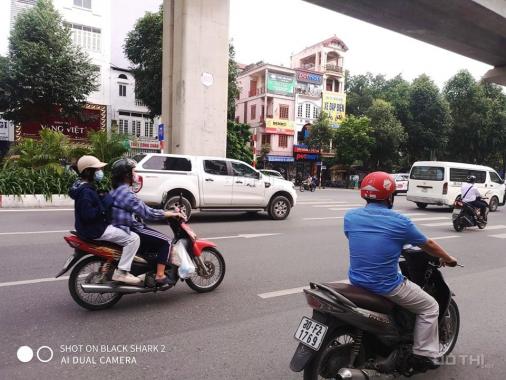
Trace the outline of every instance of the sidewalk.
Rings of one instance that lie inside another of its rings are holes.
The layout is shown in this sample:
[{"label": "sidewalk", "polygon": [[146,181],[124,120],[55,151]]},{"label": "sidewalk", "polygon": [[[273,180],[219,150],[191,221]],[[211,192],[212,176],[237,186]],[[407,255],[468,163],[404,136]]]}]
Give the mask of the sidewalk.
[{"label": "sidewalk", "polygon": [[74,207],[74,201],[69,197],[65,195],[53,195],[51,199],[47,200],[43,195],[39,194],[37,195],[24,195],[20,196],[8,195],[0,195],[0,209],[7,208],[38,208],[61,207]]}]

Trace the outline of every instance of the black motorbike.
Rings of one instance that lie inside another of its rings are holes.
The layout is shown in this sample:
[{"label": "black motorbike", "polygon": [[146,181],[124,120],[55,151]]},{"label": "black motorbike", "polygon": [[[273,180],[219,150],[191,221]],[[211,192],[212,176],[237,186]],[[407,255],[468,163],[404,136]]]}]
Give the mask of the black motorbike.
[{"label": "black motorbike", "polygon": [[[304,380],[329,379],[357,379],[361,380],[376,379],[393,379],[399,376],[410,376],[428,370],[411,361],[414,325],[416,316],[383,297],[346,283],[310,283],[310,289],[304,290],[307,303],[313,310],[312,318],[303,317],[294,337],[299,343],[289,367],[296,372],[304,371]],[[437,300],[439,307],[439,329],[440,353],[443,357],[451,353],[457,341],[460,321],[458,307],[453,299],[454,295],[446,284],[440,271],[440,261],[417,248],[411,247],[403,250],[400,265],[403,275],[420,286]]]},{"label": "black motorbike", "polygon": [[[452,221],[455,231],[459,232],[463,231],[466,227],[473,227],[477,226],[479,229],[483,229],[486,227],[488,214],[489,209],[487,207],[486,213],[484,218],[479,218],[480,210],[475,208],[474,206],[466,202],[463,202],[460,195],[459,195],[455,201],[453,207]],[[480,198],[484,200],[489,198]]]},{"label": "black motorbike", "polygon": [[316,185],[313,181],[309,182],[308,181],[304,181],[302,182],[301,183],[299,189],[301,192],[308,191],[314,192],[316,189]]}]

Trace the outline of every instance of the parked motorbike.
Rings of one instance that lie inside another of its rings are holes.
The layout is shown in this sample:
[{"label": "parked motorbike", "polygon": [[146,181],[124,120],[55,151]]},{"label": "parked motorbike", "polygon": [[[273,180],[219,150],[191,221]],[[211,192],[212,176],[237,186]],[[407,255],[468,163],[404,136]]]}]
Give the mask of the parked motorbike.
[{"label": "parked motorbike", "polygon": [[306,190],[309,191],[314,192],[316,188],[316,185],[312,182],[303,181],[300,185],[300,186],[299,190],[302,192]]},{"label": "parked motorbike", "polygon": [[[457,232],[461,232],[468,227],[472,227],[476,226],[480,229],[484,229],[487,224],[487,218],[489,209],[487,208],[485,216],[483,219],[479,218],[480,210],[475,208],[474,206],[462,201],[460,194],[455,201],[453,207],[452,219],[454,228]],[[489,199],[482,196],[482,200]]]},{"label": "parked motorbike", "polygon": [[[312,318],[303,317],[294,337],[299,343],[289,367],[296,372],[304,371],[304,380],[328,379],[389,380],[401,376],[409,376],[428,370],[415,364],[411,361],[415,315],[383,297],[346,283],[310,283],[310,289],[304,290],[307,303],[313,310]],[[419,285],[436,299],[440,307],[439,326],[440,352],[443,357],[451,353],[457,341],[460,322],[458,306],[453,299],[454,295],[445,282],[439,269],[441,265],[438,259],[431,256],[420,249],[410,247],[403,250],[400,265],[403,275]]]},{"label": "parked motorbike", "polygon": [[[71,296],[78,305],[90,310],[101,310],[112,306],[120,300],[122,296],[126,294],[155,292],[168,290],[173,287],[168,285],[160,286],[155,282],[156,262],[156,252],[139,251],[135,257],[132,264],[131,273],[143,279],[143,284],[139,286],[128,285],[123,283],[112,281],[112,275],[118,263],[122,251],[121,247],[110,243],[86,240],[77,236],[75,232],[71,230],[71,235],[65,236],[65,240],[74,251],[67,259],[62,269],[55,277],[59,277],[65,273],[71,268],[68,285]],[[174,244],[182,242],[196,268],[195,274],[186,279],[181,279],[175,274],[181,281],[185,281],[190,288],[200,293],[210,292],[217,288],[223,280],[225,273],[225,261],[213,242],[198,239],[188,224],[178,219],[170,218],[168,222],[174,234]],[[173,269],[169,263],[166,273]]]}]

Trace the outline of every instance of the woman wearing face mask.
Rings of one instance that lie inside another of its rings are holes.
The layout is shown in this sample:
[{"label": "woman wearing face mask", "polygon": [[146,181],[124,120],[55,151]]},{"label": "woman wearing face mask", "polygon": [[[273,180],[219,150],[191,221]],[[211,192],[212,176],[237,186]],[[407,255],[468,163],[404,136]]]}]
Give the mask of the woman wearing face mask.
[{"label": "woman wearing face mask", "polygon": [[113,272],[112,280],[134,285],[139,285],[142,281],[138,278],[130,273],[132,262],[137,251],[140,245],[140,239],[137,233],[124,231],[109,224],[109,220],[108,212],[112,205],[112,197],[107,193],[103,195],[99,195],[96,188],[95,183],[101,181],[104,176],[102,169],[108,164],[101,162],[96,157],[87,155],[80,158],[77,163],[77,170],[80,178],[73,184],[69,192],[70,197],[75,200],[75,227],[78,235],[84,239],[105,241],[117,244],[123,247],[123,251],[117,269]]}]

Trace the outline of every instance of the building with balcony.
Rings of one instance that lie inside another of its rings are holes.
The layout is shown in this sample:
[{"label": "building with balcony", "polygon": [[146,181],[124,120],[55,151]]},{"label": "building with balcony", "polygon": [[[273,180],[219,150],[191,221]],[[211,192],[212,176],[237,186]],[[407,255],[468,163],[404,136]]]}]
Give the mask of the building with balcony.
[{"label": "building with balcony", "polygon": [[289,68],[259,62],[245,67],[238,77],[238,83],[240,90],[240,95],[236,102],[235,121],[250,125],[253,135],[252,147],[255,158],[260,166],[272,168],[281,172],[289,179],[294,176],[290,172],[290,163],[294,161],[293,154],[294,135],[295,91],[296,82],[295,71]]}]

